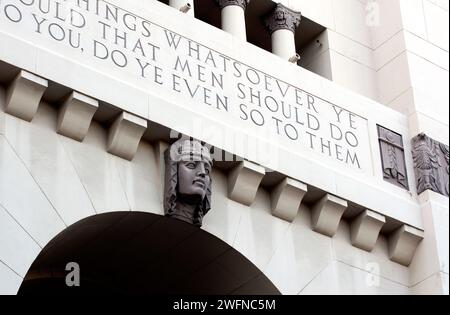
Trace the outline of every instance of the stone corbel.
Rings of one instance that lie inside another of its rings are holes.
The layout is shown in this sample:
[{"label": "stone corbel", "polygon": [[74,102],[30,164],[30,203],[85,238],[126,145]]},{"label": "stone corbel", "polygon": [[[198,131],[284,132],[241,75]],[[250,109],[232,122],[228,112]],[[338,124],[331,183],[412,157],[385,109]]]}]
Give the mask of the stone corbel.
[{"label": "stone corbel", "polygon": [[7,90],[5,112],[12,115],[27,121],[31,121],[34,117],[38,109],[39,104],[44,93],[48,85],[48,81],[27,71],[21,70]]},{"label": "stone corbel", "polygon": [[307,185],[301,182],[294,180],[290,178],[286,178],[274,188],[271,193],[271,198],[272,214],[277,217],[286,221],[291,222],[294,220],[297,215],[301,202],[303,198],[307,192]]},{"label": "stone corbel", "polygon": [[409,266],[413,258],[416,251],[417,247],[424,237],[424,232],[422,231],[407,225],[403,225],[389,236],[389,256],[392,261],[396,262],[405,266]]},{"label": "stone corbel", "polygon": [[124,112],[122,112],[116,119],[110,128],[107,146],[107,151],[110,153],[131,161],[134,157],[137,151],[139,143],[147,128],[147,122],[146,120],[131,114]]},{"label": "stone corbel", "polygon": [[371,252],[375,246],[380,232],[383,226],[386,222],[386,218],[384,216],[369,210],[365,210],[352,221],[351,226],[351,241],[352,245],[361,249]]},{"label": "stone corbel", "polygon": [[347,201],[337,197],[330,194],[326,194],[326,195],[313,205],[312,209],[311,216],[312,229],[317,232],[323,234],[327,236],[332,237],[336,234],[341,219],[344,212],[348,206]]},{"label": "stone corbel", "polygon": [[244,160],[229,173],[228,178],[228,193],[230,199],[248,206],[252,204],[256,196],[256,194],[262,179],[265,174],[265,169],[261,166],[246,160]]},{"label": "stone corbel", "polygon": [[73,91],[64,102],[59,112],[57,127],[57,132],[60,134],[78,141],[83,141],[87,134],[93,117],[98,108],[98,101],[80,93]]}]

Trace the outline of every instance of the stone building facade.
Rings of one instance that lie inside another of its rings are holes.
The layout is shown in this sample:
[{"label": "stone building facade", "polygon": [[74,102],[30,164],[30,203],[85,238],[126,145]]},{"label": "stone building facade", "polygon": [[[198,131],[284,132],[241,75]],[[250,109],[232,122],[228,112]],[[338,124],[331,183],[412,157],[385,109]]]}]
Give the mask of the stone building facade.
[{"label": "stone building facade", "polygon": [[[209,148],[214,164],[210,175],[212,182],[211,209],[203,219],[201,230],[227,243],[259,270],[281,294],[448,294],[449,186],[448,0],[295,0],[275,2],[268,0],[128,0],[2,0],[0,6],[0,294],[16,294],[32,270],[31,265],[57,235],[85,218],[116,212],[138,212],[164,216],[164,151],[181,136],[196,138]],[[224,294],[236,291],[224,275],[213,293]],[[237,278],[238,271],[226,271]]]}]

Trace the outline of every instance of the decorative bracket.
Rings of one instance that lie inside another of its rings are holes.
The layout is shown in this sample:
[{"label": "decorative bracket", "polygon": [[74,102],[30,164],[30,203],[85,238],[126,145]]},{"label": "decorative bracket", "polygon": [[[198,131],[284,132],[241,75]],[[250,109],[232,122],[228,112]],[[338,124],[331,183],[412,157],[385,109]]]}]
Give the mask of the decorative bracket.
[{"label": "decorative bracket", "polygon": [[277,185],[272,191],[271,196],[272,210],[272,214],[277,217],[290,222],[294,220],[297,215],[301,202],[303,198],[307,192],[307,185],[301,182],[294,180],[290,178],[285,178],[282,182]]},{"label": "decorative bracket", "polygon": [[58,133],[78,141],[83,141],[87,134],[93,117],[98,108],[98,101],[89,97],[74,91],[65,100],[59,112],[57,127]]},{"label": "decorative bracket", "polygon": [[107,151],[112,154],[116,155],[130,161],[133,159],[137,151],[139,143],[147,127],[147,121],[134,115],[124,112],[122,112],[116,119],[110,129],[108,138]]},{"label": "decorative bracket", "polygon": [[330,194],[327,194],[321,199],[313,206],[311,215],[312,227],[313,230],[319,233],[332,237],[336,234],[342,216],[345,210],[348,206],[347,201],[337,197]]},{"label": "decorative bracket", "polygon": [[409,266],[413,258],[416,251],[417,247],[424,237],[424,232],[422,231],[407,225],[403,225],[389,236],[389,255],[391,260],[405,266]]},{"label": "decorative bracket", "polygon": [[265,170],[263,166],[258,165],[246,160],[244,160],[237,166],[232,170],[228,176],[228,186],[229,198],[235,201],[243,204],[249,207],[253,202],[262,179],[265,174]]},{"label": "decorative bracket", "polygon": [[21,70],[7,90],[6,105],[5,112],[12,115],[27,121],[31,121],[34,117],[38,109],[39,104],[44,93],[48,86],[48,81],[27,71]]},{"label": "decorative bracket", "polygon": [[386,222],[386,218],[384,216],[369,210],[365,210],[352,221],[351,226],[351,241],[354,246],[367,251],[372,251],[376,244],[378,237],[383,226]]}]

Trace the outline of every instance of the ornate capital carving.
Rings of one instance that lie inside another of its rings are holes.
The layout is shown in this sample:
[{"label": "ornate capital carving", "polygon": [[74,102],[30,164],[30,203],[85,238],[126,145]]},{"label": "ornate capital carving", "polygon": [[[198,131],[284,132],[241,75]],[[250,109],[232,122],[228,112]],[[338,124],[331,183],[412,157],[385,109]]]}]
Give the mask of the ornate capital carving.
[{"label": "ornate capital carving", "polygon": [[227,6],[234,5],[242,7],[245,10],[250,1],[251,0],[216,0],[220,7],[222,9]]},{"label": "ornate capital carving", "polygon": [[301,18],[301,13],[294,11],[283,5],[279,3],[270,14],[270,15],[265,18],[265,23],[271,34],[272,33],[281,29],[286,29],[295,32],[300,24]]},{"label": "ornate capital carving", "polygon": [[420,194],[426,190],[430,190],[448,197],[449,195],[449,146],[443,144],[429,137],[426,134],[422,133],[412,139],[413,149],[413,156],[418,192]]},{"label": "ornate capital carving", "polygon": [[401,135],[394,132],[381,126],[378,126],[379,141],[382,163],[384,179],[389,182],[404,189],[409,189],[406,167],[403,143],[403,139]]}]

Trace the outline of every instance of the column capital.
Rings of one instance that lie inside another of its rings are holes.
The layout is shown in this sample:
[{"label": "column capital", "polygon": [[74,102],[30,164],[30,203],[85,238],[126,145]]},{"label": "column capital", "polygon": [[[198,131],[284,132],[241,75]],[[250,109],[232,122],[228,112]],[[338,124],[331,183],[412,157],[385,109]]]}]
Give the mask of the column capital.
[{"label": "column capital", "polygon": [[301,13],[293,10],[287,7],[280,3],[278,3],[271,13],[266,17],[264,21],[267,28],[272,33],[278,30],[285,29],[289,30],[293,32],[297,29],[300,24],[301,18]]},{"label": "column capital", "polygon": [[250,1],[251,0],[216,0],[216,1],[219,5],[221,9],[225,8],[227,6],[234,5],[242,7],[245,10]]}]

